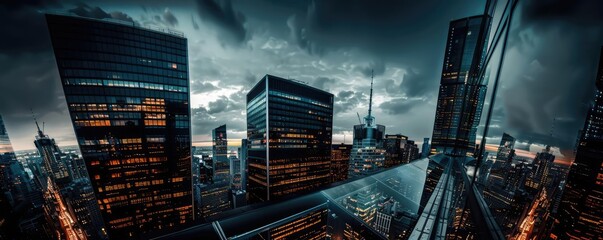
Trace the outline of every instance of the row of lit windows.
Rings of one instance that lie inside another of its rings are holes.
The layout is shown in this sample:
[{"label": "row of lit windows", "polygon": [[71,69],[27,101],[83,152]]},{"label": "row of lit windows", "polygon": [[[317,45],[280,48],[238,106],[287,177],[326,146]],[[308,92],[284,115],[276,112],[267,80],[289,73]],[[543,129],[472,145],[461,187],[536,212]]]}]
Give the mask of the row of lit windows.
[{"label": "row of lit windows", "polygon": [[[138,125],[138,120],[112,120],[114,121],[106,120],[76,120],[74,124],[78,127],[96,127],[119,126],[134,126]],[[166,120],[144,120],[145,126],[166,126]],[[178,122],[180,122],[180,127],[183,128],[182,120]]]},{"label": "row of lit windows", "polygon": [[301,113],[309,115],[317,115],[329,118],[332,117],[332,112],[330,109],[316,110],[317,109],[310,110],[306,107],[297,107],[292,105],[286,104],[288,105],[275,102],[271,102],[270,107],[272,113],[272,109],[276,109],[283,110],[289,112],[294,112]]},{"label": "row of lit windows", "polygon": [[134,88],[138,88],[156,90],[163,90],[177,92],[188,92],[188,88],[179,86],[162,84],[141,82],[114,80],[89,79],[73,78],[66,78],[64,81],[65,85],[97,86],[120,87]]},{"label": "row of lit windows", "polygon": [[[139,80],[147,82],[148,77],[155,77],[152,82],[156,82],[161,78],[171,78],[175,81],[186,79],[188,77],[186,72],[182,72],[162,69],[158,68],[142,67],[126,66],[122,64],[113,64],[117,68],[97,69],[89,69],[67,68],[60,69],[63,77],[74,77],[93,78],[126,79]],[[145,69],[149,71],[135,71],[138,70],[145,70]]]},{"label": "row of lit windows", "polygon": [[297,101],[305,102],[308,103],[323,107],[328,109],[332,109],[332,104],[326,103],[321,102],[314,99],[311,99],[294,95],[278,91],[271,90],[270,92],[269,90],[269,95],[282,97],[285,98]]}]

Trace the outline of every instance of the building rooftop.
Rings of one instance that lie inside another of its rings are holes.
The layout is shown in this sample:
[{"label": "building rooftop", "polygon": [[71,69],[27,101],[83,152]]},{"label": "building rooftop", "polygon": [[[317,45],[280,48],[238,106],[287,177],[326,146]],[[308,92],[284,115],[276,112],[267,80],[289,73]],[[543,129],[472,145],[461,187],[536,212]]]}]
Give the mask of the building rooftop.
[{"label": "building rooftop", "polygon": [[161,28],[156,26],[150,25],[143,26],[135,22],[126,21],[118,19],[110,18],[106,18],[102,19],[86,17],[78,15],[73,13],[60,11],[45,11],[41,13],[49,15],[64,16],[78,18],[107,23],[122,25],[126,26],[159,33],[166,34],[177,37],[182,38],[186,38],[183,32],[172,29],[166,28]]}]

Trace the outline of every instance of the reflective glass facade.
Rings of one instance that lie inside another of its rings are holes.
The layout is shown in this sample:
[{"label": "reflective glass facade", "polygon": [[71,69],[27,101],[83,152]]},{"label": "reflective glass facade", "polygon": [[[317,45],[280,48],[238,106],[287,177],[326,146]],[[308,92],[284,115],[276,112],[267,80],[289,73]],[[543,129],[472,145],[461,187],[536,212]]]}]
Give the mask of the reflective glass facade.
[{"label": "reflective glass facade", "polygon": [[164,230],[190,222],[193,216],[191,190],[191,151],[189,88],[187,52],[187,40],[180,35],[163,33],[126,24],[60,15],[46,15],[57,64],[73,126],[109,236],[116,239],[134,238]]},{"label": "reflective glass facade", "polygon": [[247,206],[235,216],[197,226],[175,233],[166,235],[157,239],[194,239],[201,235],[206,239],[440,239],[447,236],[449,228],[454,218],[454,209],[450,207],[459,200],[454,191],[453,183],[457,177],[455,167],[452,160],[444,156],[437,156],[432,159],[421,159],[369,176],[357,179],[317,192],[258,208]]},{"label": "reflective glass facade", "polygon": [[251,90],[247,95],[248,154],[247,152],[248,179],[247,184],[250,201],[257,202],[271,200],[292,194],[311,190],[330,182],[330,166],[333,111],[333,95],[329,93],[304,84],[266,74]]},{"label": "reflective glass facade", "polygon": [[452,21],[449,28],[448,36],[436,111],[431,150],[432,154],[441,153],[457,156],[471,155],[474,151],[477,127],[480,121],[486,90],[487,84],[479,78],[479,74],[483,67],[487,38],[489,32],[491,17],[481,15]]},{"label": "reflective glass facade", "polygon": [[229,160],[227,154],[227,139],[226,124],[212,130],[212,136],[212,146],[213,154],[212,158],[213,160],[212,164],[213,172],[213,181],[214,183],[226,181],[230,181],[230,167]]},{"label": "reflective glass facade", "polygon": [[556,218],[558,222],[552,232],[561,239],[569,238],[574,239],[601,239],[603,235],[603,49],[602,47],[599,63],[599,68],[597,76],[594,102],[588,112],[583,130],[579,140],[575,160],[570,169],[565,186]]}]

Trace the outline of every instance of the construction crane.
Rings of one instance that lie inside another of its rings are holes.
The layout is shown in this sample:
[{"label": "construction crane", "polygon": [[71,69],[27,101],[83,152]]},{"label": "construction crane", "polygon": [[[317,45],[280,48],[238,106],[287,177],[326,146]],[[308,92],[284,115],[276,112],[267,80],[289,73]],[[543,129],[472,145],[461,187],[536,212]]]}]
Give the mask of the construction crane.
[{"label": "construction crane", "polygon": [[360,116],[358,112],[357,113],[358,119],[360,124],[362,124],[362,121]]}]

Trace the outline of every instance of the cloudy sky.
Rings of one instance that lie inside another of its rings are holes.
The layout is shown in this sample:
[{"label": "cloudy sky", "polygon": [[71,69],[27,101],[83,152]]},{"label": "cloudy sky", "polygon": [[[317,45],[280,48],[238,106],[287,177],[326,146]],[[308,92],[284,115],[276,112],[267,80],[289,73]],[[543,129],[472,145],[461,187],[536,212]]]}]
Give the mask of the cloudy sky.
[{"label": "cloudy sky", "polygon": [[[350,141],[352,125],[359,123],[355,113],[366,115],[371,68],[375,70],[374,109],[377,123],[385,125],[387,133],[402,133],[421,143],[423,137],[431,137],[439,82],[449,21],[483,12],[484,2],[480,0],[375,1],[344,0],[322,1],[267,0],[245,1],[213,0],[165,1],[134,1],[110,0],[86,2],[55,2],[30,0],[5,2],[0,8],[0,27],[4,34],[0,41],[0,113],[4,118],[15,150],[32,149],[35,130],[30,109],[45,123],[47,133],[62,145],[75,145],[75,140],[42,11],[57,11],[98,18],[113,18],[136,22],[140,25],[174,29],[183,32],[188,39],[194,142],[207,142],[211,129],[227,123],[230,138],[239,139],[245,136],[245,94],[266,73],[299,80],[335,94],[334,142]],[[600,49],[603,44],[603,18],[600,1],[547,1],[523,0],[519,5],[512,26],[488,142],[497,143],[504,131],[516,136],[526,150],[546,143],[558,147],[567,155],[571,151],[592,97]]]}]

